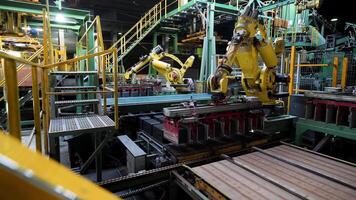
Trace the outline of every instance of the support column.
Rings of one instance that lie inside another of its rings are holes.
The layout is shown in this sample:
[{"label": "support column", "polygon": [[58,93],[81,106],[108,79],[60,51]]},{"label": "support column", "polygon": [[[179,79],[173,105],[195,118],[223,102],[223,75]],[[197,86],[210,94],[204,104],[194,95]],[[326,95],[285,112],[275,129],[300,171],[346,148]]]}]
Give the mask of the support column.
[{"label": "support column", "polygon": [[[159,33],[158,32],[154,32],[153,39],[153,48],[157,46],[158,44],[158,37]],[[149,64],[149,73],[148,71],[149,76],[155,76],[157,74],[156,70],[152,68],[151,64]]]},{"label": "support column", "polygon": [[40,106],[39,93],[38,76],[37,72],[38,74],[37,68],[33,67],[32,68],[32,85],[33,105],[33,109],[34,121],[36,140],[36,149],[37,151],[42,153],[42,142],[40,114]]},{"label": "support column", "polygon": [[[65,50],[65,40],[64,31],[63,29],[59,29],[58,32],[58,40],[59,48],[60,52],[58,56],[60,58],[64,57],[63,54],[63,53]],[[67,69],[66,65],[63,65],[58,67],[59,69],[59,71],[67,71]]]},{"label": "support column", "polygon": [[[96,155],[95,160],[96,172],[96,176],[97,182],[101,182],[102,180],[102,151],[100,150]],[[94,135],[94,144],[96,150],[102,142],[101,136],[101,132],[99,132]]]},{"label": "support column", "polygon": [[176,32],[173,36],[174,38],[174,42],[173,46],[174,50],[174,53],[178,53],[178,35]]},{"label": "support column", "polygon": [[48,114],[49,116],[49,111],[47,103],[48,99],[47,95],[45,94],[48,89],[48,69],[43,69],[42,72],[42,80],[41,84],[42,88],[41,89],[42,103],[43,121],[44,139],[44,151],[46,155],[48,152],[48,135],[49,123],[49,119]]},{"label": "support column", "polygon": [[[95,48],[94,31],[94,26],[88,30],[87,39],[87,54],[91,54],[95,53]],[[89,68],[88,66],[89,71],[94,71],[96,70],[95,61],[94,57],[88,59],[89,65],[88,63]],[[89,84],[93,84],[94,82],[94,77],[90,76],[89,80]]]},{"label": "support column", "polygon": [[296,78],[295,91],[292,93],[299,94],[300,82],[301,75],[300,60],[300,54],[298,51],[297,58],[297,69]]},{"label": "support column", "polygon": [[205,81],[209,76],[211,74],[215,71],[216,67],[216,45],[214,33],[214,19],[215,13],[214,11],[215,7],[215,3],[207,3],[207,8],[206,29],[206,36],[204,37],[203,50],[202,60],[201,64],[200,75],[199,81]]},{"label": "support column", "polygon": [[344,57],[343,60],[342,72],[341,81],[341,88],[344,89],[346,88],[347,74],[348,62],[348,58],[346,57]]},{"label": "support column", "polygon": [[339,61],[338,56],[335,56],[334,59],[333,66],[333,70],[332,83],[332,87],[336,87],[337,86],[338,74],[338,69]]},{"label": "support column", "polygon": [[9,133],[13,136],[20,141],[21,141],[21,131],[20,120],[21,122],[20,115],[20,111],[19,100],[17,75],[17,71],[16,64],[14,60],[5,59],[4,72],[5,76],[6,92],[6,105],[7,111],[8,129]]},{"label": "support column", "polygon": [[[91,54],[95,53],[95,47],[94,30],[94,26],[93,26],[88,30],[87,39],[87,54]],[[88,59],[88,70],[91,71],[95,71],[96,69],[95,63],[95,59],[94,57]],[[88,84],[90,86],[94,86],[95,82],[95,75],[89,75]],[[94,94],[89,94],[89,99],[91,99],[95,98]]]},{"label": "support column", "polygon": [[293,94],[294,82],[294,75],[295,59],[295,46],[292,46],[291,51],[291,53],[290,58],[291,56],[290,64],[289,77],[290,75],[289,92],[288,102],[288,106],[287,108],[289,114],[290,109],[290,105],[291,95]]},{"label": "support column", "polygon": [[[83,52],[86,50],[83,50],[81,44],[79,43],[77,43],[76,50],[76,56],[79,57],[86,54],[86,53]],[[78,65],[76,70],[80,71],[84,71],[85,65],[84,67],[84,62],[83,60],[78,62]],[[83,86],[83,80],[81,76],[77,76],[75,77],[76,81],[76,85],[79,86]],[[82,106],[77,106],[76,108],[76,112],[79,113],[83,112],[82,111]],[[83,94],[77,94],[76,97],[77,100],[79,100],[83,99]]]},{"label": "support column", "polygon": [[115,129],[118,130],[119,128],[119,123],[120,117],[119,119],[118,101],[118,92],[119,94],[118,87],[118,57],[116,49],[115,52],[113,54],[113,59],[114,67],[113,71],[114,87],[114,111]]}]

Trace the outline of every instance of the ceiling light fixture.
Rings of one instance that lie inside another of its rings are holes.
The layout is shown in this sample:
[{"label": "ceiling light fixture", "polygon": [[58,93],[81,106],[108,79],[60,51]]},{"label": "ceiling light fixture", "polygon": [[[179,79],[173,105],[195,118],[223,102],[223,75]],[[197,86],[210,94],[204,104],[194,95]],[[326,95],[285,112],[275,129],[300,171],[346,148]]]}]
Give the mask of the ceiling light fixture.
[{"label": "ceiling light fixture", "polygon": [[338,21],[338,19],[337,18],[333,18],[329,21],[334,22]]},{"label": "ceiling light fixture", "polygon": [[55,19],[56,22],[60,23],[64,23],[66,19],[65,18],[63,14],[61,13],[57,13]]},{"label": "ceiling light fixture", "polygon": [[22,30],[26,31],[30,31],[31,29],[31,27],[29,26],[25,27],[22,27]]}]

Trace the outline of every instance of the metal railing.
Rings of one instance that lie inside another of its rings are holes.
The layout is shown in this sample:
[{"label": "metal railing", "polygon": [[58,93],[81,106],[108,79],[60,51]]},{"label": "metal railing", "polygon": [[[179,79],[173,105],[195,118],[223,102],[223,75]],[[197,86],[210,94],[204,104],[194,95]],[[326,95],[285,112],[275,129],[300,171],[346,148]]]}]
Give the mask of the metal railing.
[{"label": "metal railing", "polygon": [[[45,95],[47,96],[52,95],[75,94],[103,94],[103,105],[104,113],[106,113],[107,112],[106,107],[107,103],[107,99],[105,94],[110,93],[114,93],[114,108],[115,128],[117,129],[119,128],[118,113],[118,73],[117,68],[118,70],[117,61],[117,49],[115,48],[111,48],[113,49],[105,50],[100,52],[82,56],[65,61],[52,64],[50,64],[43,66],[43,70],[48,70],[65,65],[75,64],[85,60],[97,57],[103,60],[105,60],[108,56],[112,57],[114,61],[114,66],[116,62],[116,66],[113,67],[114,71],[112,74],[114,83],[114,90],[112,91],[108,91],[104,88],[106,88],[106,83],[107,82],[103,81],[102,90],[100,91],[96,91],[74,92],[51,92],[47,90],[46,89]],[[107,76],[107,72],[106,66],[102,65],[102,69],[100,71],[103,80],[105,80]],[[45,107],[49,109],[49,101],[47,97],[46,99],[46,103]],[[98,73],[99,75],[99,71],[98,69]]]},{"label": "metal railing", "polygon": [[[102,30],[100,16],[96,16],[89,26],[87,26],[85,31],[80,38],[77,43],[77,48],[79,48],[79,51],[85,49],[85,55],[88,55],[93,53],[100,52],[105,50],[103,37],[102,34]],[[105,60],[99,59],[98,61],[100,66],[105,65]],[[94,41],[95,40],[95,36],[97,42],[93,41],[90,42],[90,37],[94,37]],[[88,68],[89,64],[89,60],[86,60],[86,67]],[[79,65],[75,65],[77,71],[79,69]],[[80,51],[79,53],[77,49],[77,54],[80,54],[77,56],[81,56]],[[93,42],[97,44],[98,45],[93,44],[89,44]],[[98,68],[99,74],[100,72],[100,68]]]},{"label": "metal railing", "polygon": [[[33,54],[27,59],[26,60],[31,62],[32,61],[36,59],[40,56],[43,51],[43,47],[42,47]],[[27,73],[25,76],[24,75],[20,81],[19,79],[18,86],[20,86],[21,85],[31,77],[31,72]],[[17,73],[21,71],[25,66],[24,64],[20,64],[17,68]],[[0,87],[3,87],[5,83],[5,78],[4,80],[0,80]],[[0,102],[4,100],[5,99],[3,95],[0,99]]]},{"label": "metal railing", "polygon": [[[0,58],[3,58],[5,63],[4,67],[6,92],[6,96],[8,111],[8,129],[10,134],[21,140],[20,112],[19,99],[19,91],[17,81],[17,72],[16,63],[19,63],[23,65],[28,65],[32,67],[31,73],[33,85],[32,83],[33,106],[36,137],[36,148],[38,151],[42,151],[41,146],[42,142],[41,137],[40,100],[39,95],[39,88],[37,70],[39,69],[43,75],[41,80],[42,90],[42,104],[43,120],[42,122],[45,139],[44,144],[47,145],[49,124],[50,120],[50,102],[48,96],[53,95],[61,95],[66,93],[58,93],[50,92],[46,86],[49,85],[48,78],[42,78],[44,77],[48,77],[49,70],[66,65],[69,65],[87,59],[98,57],[102,57],[103,60],[105,56],[112,56],[115,62],[113,63],[117,63],[117,50],[114,48],[111,49],[88,55],[83,56],[60,62],[52,64],[43,65],[31,62],[27,60],[13,56],[3,52],[0,52]],[[99,94],[110,93],[114,93],[114,110],[115,128],[119,129],[118,102],[118,79],[117,66],[114,66],[113,78],[114,82],[114,91],[105,91],[105,84],[102,91],[87,91],[86,94],[93,93]],[[103,78],[106,78],[106,69],[102,68]],[[104,108],[106,113],[107,100],[104,97]],[[75,92],[76,95],[83,92]]]},{"label": "metal railing", "polygon": [[[54,71],[58,68],[61,69],[65,66],[73,64],[96,57],[96,56],[103,57],[110,54],[115,62],[112,64],[117,65],[117,49],[115,48],[108,50],[67,60],[62,59],[66,59],[66,55],[55,57],[55,50],[51,41],[51,31],[48,13],[44,8],[43,13],[43,46],[42,50],[35,53],[31,59],[27,60],[10,55],[4,52],[0,52],[0,58],[4,58],[4,67],[5,79],[3,83],[6,89],[6,94],[5,94],[7,106],[8,129],[10,134],[21,140],[21,128],[20,123],[21,119],[20,112],[19,91],[18,87],[17,72],[27,65],[31,66],[32,69],[30,74],[24,77],[27,79],[32,76],[32,89],[34,117],[36,140],[36,150],[42,152],[41,123],[41,119],[40,114],[41,112],[39,86],[38,69],[42,75],[41,81],[42,111],[42,123],[44,138],[43,144],[45,153],[48,153],[48,135],[50,119],[50,102],[48,96],[53,95],[49,91],[49,82],[48,75],[50,71]],[[114,102],[115,123],[115,127],[117,130],[119,125],[118,110],[118,96],[117,92],[114,92],[115,101]],[[117,67],[115,65],[113,75],[115,91],[118,91],[117,78]],[[43,64],[31,62],[37,57],[43,53]],[[107,70],[103,69],[103,77],[105,80]],[[105,93],[105,91],[94,91],[98,93]],[[106,98],[104,95],[104,105],[106,105]],[[98,17],[94,23],[100,21]],[[16,63],[21,64],[18,69]],[[101,65],[100,66],[105,67],[105,65]],[[103,60],[106,58],[100,58]],[[106,113],[106,107],[104,109]]]},{"label": "metal railing", "polygon": [[134,43],[142,38],[164,18],[167,16],[167,10],[169,5],[167,5],[167,0],[162,0],[148,11],[138,22],[123,35],[122,34],[121,38],[112,45],[111,48],[117,48],[119,57],[119,61],[120,60],[134,47]]},{"label": "metal railing", "polygon": [[16,63],[19,63],[23,65],[28,65],[32,67],[31,73],[33,85],[32,83],[33,106],[35,126],[36,138],[36,149],[42,153],[41,143],[42,145],[41,132],[40,107],[39,90],[39,85],[34,83],[38,83],[37,70],[39,68],[42,66],[24,59],[13,56],[3,52],[0,52],[0,58],[4,58],[4,66],[5,82],[4,84],[6,88],[5,92],[6,100],[8,111],[8,127],[9,133],[19,140],[21,140],[20,112],[19,93],[17,77],[17,70]]},{"label": "metal railing", "polygon": [[[303,68],[306,68],[313,69],[312,71],[316,71],[313,68],[317,68],[332,67],[332,87],[336,87],[337,86],[338,78],[338,71],[339,61],[337,56],[334,56],[332,64],[328,63],[308,63],[306,64],[301,62],[301,54],[299,53],[296,54],[295,50],[295,46],[292,46],[290,55],[289,68],[289,73],[290,79],[288,91],[289,91],[288,107],[288,111],[289,113],[290,105],[290,98],[292,94],[304,93],[304,92],[309,90],[307,89],[300,89],[301,77],[301,72]],[[297,54],[297,59],[296,57]]]},{"label": "metal railing", "polygon": [[341,86],[344,90],[346,87],[347,86],[356,86],[356,60],[354,56],[350,53],[347,53],[343,59],[343,64],[341,82]]},{"label": "metal railing", "polygon": [[[4,61],[4,68],[5,80],[0,81],[0,85],[6,88],[3,99],[6,99],[8,124],[8,133],[21,141],[21,128],[20,124],[21,120],[19,94],[19,87],[17,73],[25,67],[30,65],[31,71],[19,82],[22,83],[32,76],[32,86],[31,86],[33,101],[33,111],[35,128],[34,130],[36,137],[36,150],[42,153],[42,144],[44,144],[44,151],[48,154],[48,140],[49,124],[51,119],[50,100],[49,96],[63,94],[65,93],[55,93],[49,91],[49,80],[48,75],[50,71],[63,70],[68,70],[67,66],[74,66],[85,60],[94,59],[96,56],[100,60],[104,61],[111,57],[114,70],[112,74],[114,82],[114,91],[105,91],[106,85],[105,80],[103,83],[103,91],[87,91],[86,94],[92,93],[103,94],[104,102],[104,113],[106,113],[107,100],[105,94],[108,93],[114,93],[114,108],[115,128],[119,129],[118,102],[118,79],[117,66],[118,52],[116,48],[112,48],[109,50],[104,50],[104,46],[101,31],[100,18],[96,17],[78,42],[82,42],[88,35],[88,31],[94,27],[98,30],[97,37],[99,46],[94,50],[87,51],[86,55],[68,60],[66,60],[66,52],[65,48],[52,44],[51,33],[51,27],[49,19],[49,13],[43,8],[43,47],[32,55],[29,59],[23,59],[0,51],[0,56]],[[101,69],[103,79],[106,80],[106,65],[100,64],[98,70],[99,74]],[[43,64],[32,62],[40,56],[43,56]],[[42,107],[40,103],[40,91],[41,89]],[[38,72],[41,72],[42,77],[38,77]],[[44,141],[41,136],[42,132],[44,135]],[[83,92],[77,92],[74,94],[79,94]],[[60,47],[58,51],[56,47]]]},{"label": "metal railing", "polygon": [[285,38],[287,42],[294,44],[301,43],[306,44],[304,45],[308,44],[315,47],[320,45],[325,44],[325,39],[324,39],[316,28],[312,26],[296,26],[298,27],[294,27],[288,28],[283,31],[276,34],[276,37],[281,37]]}]

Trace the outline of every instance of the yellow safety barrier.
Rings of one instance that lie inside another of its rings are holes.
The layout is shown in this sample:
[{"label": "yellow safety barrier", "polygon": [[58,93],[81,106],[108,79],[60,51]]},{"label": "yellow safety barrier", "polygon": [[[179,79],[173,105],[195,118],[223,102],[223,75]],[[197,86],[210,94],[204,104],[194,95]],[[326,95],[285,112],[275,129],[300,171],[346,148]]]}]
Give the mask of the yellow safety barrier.
[{"label": "yellow safety barrier", "polygon": [[295,46],[292,46],[291,50],[290,59],[289,63],[290,63],[289,73],[290,79],[288,91],[289,93],[288,104],[287,109],[289,114],[290,108],[290,101],[291,95],[295,93],[308,91],[309,90],[299,89],[300,88],[295,89],[294,86],[294,68],[297,67],[328,67],[333,66],[333,70],[332,85],[334,87],[336,87],[337,79],[338,61],[338,57],[336,55],[334,58],[334,64],[332,65],[324,63],[305,64],[301,64],[299,63],[295,64],[295,50],[296,50]]},{"label": "yellow safety barrier", "polygon": [[120,198],[99,187],[90,181],[75,174],[65,167],[50,159],[46,158],[38,153],[31,151],[13,138],[0,132],[0,189],[1,199],[34,199],[38,200],[57,199],[78,199],[95,200],[100,199],[111,200],[120,199]]}]

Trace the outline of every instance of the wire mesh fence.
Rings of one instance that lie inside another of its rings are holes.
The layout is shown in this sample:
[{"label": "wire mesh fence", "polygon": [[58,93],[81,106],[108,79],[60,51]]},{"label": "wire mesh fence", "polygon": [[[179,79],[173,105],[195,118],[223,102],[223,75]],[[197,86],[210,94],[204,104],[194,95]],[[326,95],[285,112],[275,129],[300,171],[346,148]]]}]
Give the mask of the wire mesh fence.
[{"label": "wire mesh fence", "polygon": [[347,75],[346,82],[346,86],[356,86],[356,60],[352,53],[351,52],[344,55],[348,58]]}]

